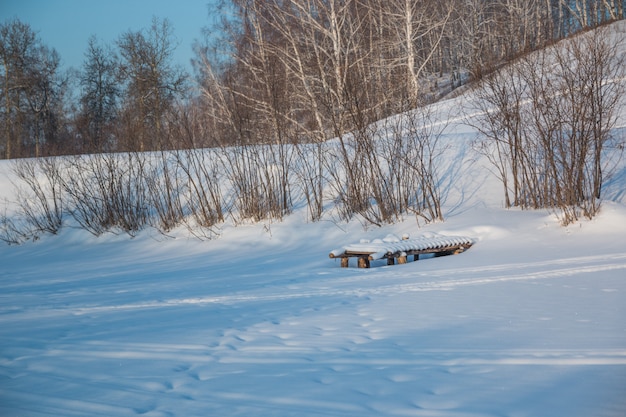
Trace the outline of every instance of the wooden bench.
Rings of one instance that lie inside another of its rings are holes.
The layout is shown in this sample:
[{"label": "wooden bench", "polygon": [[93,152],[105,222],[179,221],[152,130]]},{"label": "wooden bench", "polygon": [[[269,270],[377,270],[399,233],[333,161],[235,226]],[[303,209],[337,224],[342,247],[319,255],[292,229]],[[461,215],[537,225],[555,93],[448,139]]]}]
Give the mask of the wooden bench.
[{"label": "wooden bench", "polygon": [[372,260],[387,259],[387,265],[399,264],[406,264],[409,256],[413,256],[413,260],[417,261],[420,255],[432,254],[436,257],[462,253],[471,247],[474,243],[473,239],[460,236],[446,236],[430,233],[411,240],[405,235],[401,240],[390,236],[384,239],[377,239],[371,242],[364,241],[331,251],[329,255],[331,259],[341,258],[341,267],[349,267],[349,258],[358,258],[357,264],[358,268],[369,268]]}]

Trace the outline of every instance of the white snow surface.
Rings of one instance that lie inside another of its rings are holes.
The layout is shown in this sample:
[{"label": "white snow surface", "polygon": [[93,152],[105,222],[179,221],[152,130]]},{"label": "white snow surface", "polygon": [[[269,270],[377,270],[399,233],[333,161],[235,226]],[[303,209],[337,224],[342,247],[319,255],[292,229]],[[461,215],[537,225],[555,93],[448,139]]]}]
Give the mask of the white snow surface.
[{"label": "white snow surface", "polygon": [[[132,239],[124,235],[107,234],[98,238],[72,227],[21,246],[0,246],[0,417],[71,416],[261,416],[588,417],[624,417],[626,412],[626,172],[622,164],[606,184],[601,215],[564,228],[552,212],[502,209],[501,185],[469,147],[475,133],[452,117],[446,138],[450,141],[450,164],[466,160],[446,193],[445,222],[418,226],[414,218],[383,228],[364,228],[361,223],[307,222],[304,207],[278,224],[223,225],[220,239],[200,242],[181,231],[168,238],[149,230]],[[384,261],[374,261],[371,269],[341,268],[338,260],[328,259],[329,250],[355,242],[406,233],[416,236],[425,233],[471,237],[476,243],[462,255],[422,260],[388,267]],[[0,198],[13,199],[8,161],[0,162]],[[462,107],[465,96],[439,104],[441,114]]]}]

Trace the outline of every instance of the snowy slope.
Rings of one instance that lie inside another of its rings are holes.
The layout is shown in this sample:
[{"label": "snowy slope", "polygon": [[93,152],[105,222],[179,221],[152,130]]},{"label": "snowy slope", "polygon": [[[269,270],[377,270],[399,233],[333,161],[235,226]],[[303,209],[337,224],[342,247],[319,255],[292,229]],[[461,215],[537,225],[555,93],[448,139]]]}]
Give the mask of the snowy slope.
[{"label": "snowy slope", "polygon": [[[472,155],[469,145],[475,134],[454,115],[446,137],[453,145],[449,163],[463,168],[461,179],[446,189],[446,222],[418,227],[414,219],[390,227],[365,229],[357,222],[346,224],[329,221],[306,223],[304,212],[297,212],[281,223],[223,227],[221,239],[201,242],[183,234],[172,240],[148,231],[133,239],[109,234],[96,238],[81,230],[64,229],[59,236],[44,236],[41,240],[16,247],[0,246],[0,416],[445,416],[620,417],[626,415],[626,205],[626,176],[623,163],[606,185],[606,198],[600,217],[562,229],[553,213],[501,209],[501,187],[484,162]],[[327,258],[330,250],[364,239],[408,233],[415,236],[427,232],[470,237],[477,243],[464,254],[391,266],[376,260],[371,269],[339,268],[339,261]],[[1,161],[0,196],[11,198],[9,163]],[[439,104],[442,115],[462,107],[465,97]]]}]

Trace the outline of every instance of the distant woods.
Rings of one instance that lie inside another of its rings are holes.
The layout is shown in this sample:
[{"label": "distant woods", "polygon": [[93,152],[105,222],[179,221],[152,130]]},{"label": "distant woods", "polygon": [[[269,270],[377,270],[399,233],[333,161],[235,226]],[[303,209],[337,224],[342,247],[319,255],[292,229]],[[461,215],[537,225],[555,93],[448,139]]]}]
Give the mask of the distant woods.
[{"label": "distant woods", "polygon": [[[156,150],[235,143],[294,141],[315,142],[357,129],[361,125],[427,102],[471,79],[476,79],[511,58],[587,28],[624,17],[624,1],[612,0],[426,0],[229,0],[214,11],[224,17],[211,29],[211,41],[197,43],[194,78],[173,61],[175,33],[168,20],[154,19],[150,28],[120,34],[114,45],[102,45],[95,37],[89,40],[82,67],[68,71],[60,68],[61,57],[25,22],[11,19],[0,24],[0,95],[0,158],[9,158],[117,151]],[[180,111],[200,113],[194,120],[210,129],[193,143],[172,133],[179,130]]]},{"label": "distant woods", "polygon": [[[14,244],[42,233],[56,233],[69,218],[96,235],[113,229],[132,234],[150,225],[165,233],[183,224],[199,236],[213,236],[213,227],[229,215],[237,221],[283,218],[298,204],[306,205],[310,221],[318,221],[331,204],[336,215],[345,220],[357,216],[368,224],[393,223],[409,212],[425,222],[443,219],[444,181],[450,182],[453,169],[442,165],[444,125],[435,122],[425,106],[470,81],[477,81],[487,109],[478,127],[486,140],[479,146],[493,158],[503,181],[507,206],[544,207],[578,205],[600,195],[604,151],[620,91],[605,87],[608,79],[620,73],[608,63],[616,49],[597,40],[595,49],[580,45],[556,57],[558,85],[550,82],[537,62],[526,59],[528,53],[578,33],[624,17],[624,0],[224,0],[214,10],[222,17],[195,46],[193,77],[174,61],[175,31],[167,19],[154,18],[149,28],[122,33],[111,46],[90,37],[81,69],[61,70],[61,59],[25,21],[9,20],[0,25],[0,158],[39,158],[15,163],[15,172],[22,181],[19,216],[0,215],[0,239]],[[531,113],[510,107],[529,98],[536,106]],[[494,71],[521,57],[518,73]],[[518,98],[511,82],[507,75],[527,86]],[[545,108],[560,109],[559,120],[548,120]],[[575,184],[576,190],[561,190],[562,181]],[[592,63],[604,63],[601,73],[593,73]],[[570,60],[575,60],[576,75],[567,72]],[[567,144],[572,137],[585,141],[580,146]],[[584,207],[584,213],[596,213],[593,207]],[[603,116],[598,121],[587,110]],[[404,118],[388,117],[405,112]]]}]

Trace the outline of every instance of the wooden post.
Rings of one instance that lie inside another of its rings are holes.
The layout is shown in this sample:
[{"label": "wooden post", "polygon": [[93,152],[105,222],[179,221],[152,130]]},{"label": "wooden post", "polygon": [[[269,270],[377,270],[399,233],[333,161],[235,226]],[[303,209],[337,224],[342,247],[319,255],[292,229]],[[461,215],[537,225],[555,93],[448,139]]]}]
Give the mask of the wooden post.
[{"label": "wooden post", "polygon": [[387,265],[393,265],[395,264],[395,260],[393,256],[389,256],[387,259]]},{"label": "wooden post", "polygon": [[341,260],[341,267],[343,268],[347,268],[349,265],[349,258],[347,257],[342,257]]},{"label": "wooden post", "polygon": [[419,254],[414,254],[413,258],[414,262],[418,261],[419,259]]},{"label": "wooden post", "polygon": [[406,255],[402,255],[398,257],[398,264],[406,264],[407,262],[407,257]]},{"label": "wooden post", "polygon": [[370,266],[370,262],[368,258],[366,257],[359,257],[358,260],[358,267],[361,268],[369,268]]}]

